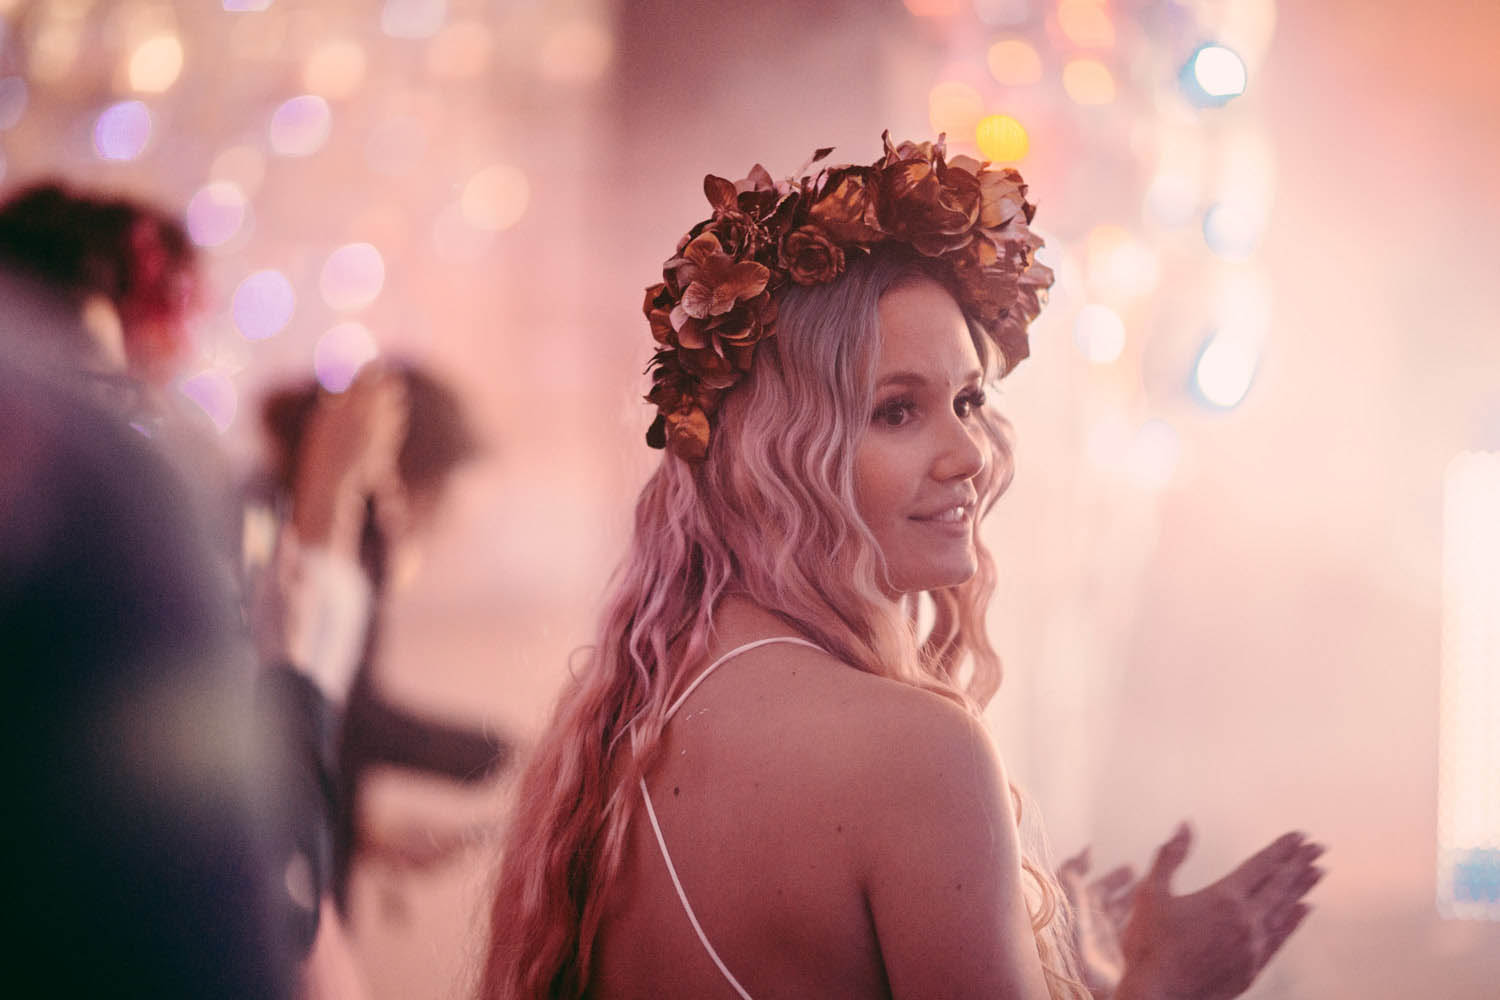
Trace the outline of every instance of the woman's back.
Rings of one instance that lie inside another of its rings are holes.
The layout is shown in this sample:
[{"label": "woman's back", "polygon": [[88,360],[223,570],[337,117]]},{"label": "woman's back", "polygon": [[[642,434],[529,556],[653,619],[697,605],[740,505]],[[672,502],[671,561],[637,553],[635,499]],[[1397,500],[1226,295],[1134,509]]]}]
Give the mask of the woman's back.
[{"label": "woman's back", "polygon": [[[749,996],[882,997],[903,995],[953,993],[952,987],[1014,989],[1024,981],[1040,997],[1046,989],[1020,970],[1036,965],[1007,955],[1006,937],[1033,949],[1017,879],[1007,901],[1005,853],[1016,856],[1015,828],[993,750],[965,711],[940,696],[850,668],[818,649],[776,642],[742,652],[728,660],[685,701],[666,729],[660,759],[646,781],[665,845],[706,941]],[[708,952],[678,894],[644,808],[629,829],[621,875],[611,891],[596,948],[591,997],[735,997],[736,990]],[[713,659],[745,643],[791,632],[775,618],[746,605],[728,602],[719,620]],[[953,923],[948,941],[933,949],[930,936]],[[907,949],[907,941],[919,930],[927,946]],[[906,884],[915,865],[920,885]]]}]

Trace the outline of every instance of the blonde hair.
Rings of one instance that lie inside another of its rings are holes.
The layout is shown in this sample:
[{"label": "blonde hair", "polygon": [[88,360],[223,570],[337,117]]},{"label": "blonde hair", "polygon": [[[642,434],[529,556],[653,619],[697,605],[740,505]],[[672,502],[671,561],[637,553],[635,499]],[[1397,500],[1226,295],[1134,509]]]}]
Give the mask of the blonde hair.
[{"label": "blonde hair", "polygon": [[[944,694],[977,714],[1000,685],[1000,662],[985,633],[984,616],[995,583],[994,561],[979,543],[977,573],[962,585],[929,593],[933,624],[924,637],[917,636],[917,597],[908,598],[906,614],[891,614],[881,550],[855,508],[854,453],[872,412],[879,339],[876,309],[882,294],[923,277],[953,287],[943,267],[898,246],[852,260],[845,274],[829,285],[790,288],[781,296],[776,335],[758,346],[751,371],[719,407],[706,460],[693,465],[666,453],[638,499],[630,548],[615,578],[589,659],[561,696],[551,727],[522,777],[493,904],[489,945],[479,991],[484,1000],[582,996],[589,982],[594,944],[638,803],[636,779],[649,771],[660,749],[667,707],[705,657],[719,599],[731,590],[780,616],[847,665]],[[1088,997],[1073,971],[1063,898],[1052,876],[1027,859],[1028,906],[1052,997]],[[992,456],[980,486],[980,510],[988,510],[1009,483],[1012,468],[1008,426],[1000,417],[978,410]],[[987,337],[971,322],[972,337],[988,372],[999,370]]]}]

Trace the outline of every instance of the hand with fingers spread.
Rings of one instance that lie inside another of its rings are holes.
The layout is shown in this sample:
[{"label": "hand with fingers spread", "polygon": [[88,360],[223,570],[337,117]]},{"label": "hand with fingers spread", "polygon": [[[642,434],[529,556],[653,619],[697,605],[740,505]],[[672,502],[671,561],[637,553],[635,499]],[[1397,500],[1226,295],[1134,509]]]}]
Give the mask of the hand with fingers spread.
[{"label": "hand with fingers spread", "polygon": [[1125,963],[1121,942],[1137,880],[1134,870],[1128,865],[1118,867],[1098,878],[1089,880],[1090,849],[1086,848],[1078,854],[1066,860],[1058,870],[1059,881],[1074,912],[1074,941],[1085,983],[1097,998],[1112,996],[1123,974]]},{"label": "hand with fingers spread", "polygon": [[1192,833],[1185,823],[1159,850],[1152,867],[1136,888],[1131,912],[1121,940],[1126,968],[1115,1000],[1228,1000],[1243,993],[1310,910],[1302,898],[1321,878],[1324,871],[1313,863],[1325,850],[1299,833],[1288,833],[1256,853],[1223,879],[1198,892],[1182,896],[1172,895],[1169,881],[1188,853]]}]

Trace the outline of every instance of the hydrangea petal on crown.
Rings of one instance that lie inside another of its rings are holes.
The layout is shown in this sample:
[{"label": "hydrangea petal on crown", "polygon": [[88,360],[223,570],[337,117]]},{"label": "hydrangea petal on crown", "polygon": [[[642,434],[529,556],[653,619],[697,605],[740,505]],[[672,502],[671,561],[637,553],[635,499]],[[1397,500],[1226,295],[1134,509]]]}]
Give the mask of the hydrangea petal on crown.
[{"label": "hydrangea petal on crown", "polygon": [[[965,312],[982,325],[1001,353],[1004,375],[1029,354],[1027,325],[1038,315],[1053,273],[1034,258],[1043,241],[1027,227],[1035,213],[1020,173],[962,156],[947,160],[944,141],[894,144],[885,132],[883,157],[871,166],[833,165],[778,183],[758,164],[738,184],[709,174],[703,184],[714,214],[691,228],[663,268],[663,281],[646,289],[644,311],[659,347],[648,367],[653,385],[645,399],[659,408],[646,442],[694,462],[706,455],[711,418],[724,394],[749,370],[756,344],[775,333],[778,291],[789,284],[816,285],[837,280],[850,255],[864,254],[883,243],[899,242],[950,264]],[[817,150],[803,171],[829,156],[832,147]]]}]

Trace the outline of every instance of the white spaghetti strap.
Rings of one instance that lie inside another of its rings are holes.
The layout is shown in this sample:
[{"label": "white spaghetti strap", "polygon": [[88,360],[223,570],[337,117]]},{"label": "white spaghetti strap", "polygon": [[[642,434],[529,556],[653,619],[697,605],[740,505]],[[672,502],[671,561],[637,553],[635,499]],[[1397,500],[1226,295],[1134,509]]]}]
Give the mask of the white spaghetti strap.
[{"label": "white spaghetti strap", "polygon": [[772,643],[787,643],[805,646],[821,651],[821,647],[807,640],[793,636],[776,636],[750,642],[734,648],[717,659],[696,678],[668,708],[665,718],[670,719],[697,687],[721,665],[740,654]]},{"label": "white spaghetti strap", "polygon": [[[646,811],[662,856],[680,902],[701,944],[720,972],[742,1000],[752,1000],[750,995],[729,970],[707,937],[687,897],[669,852],[644,778],[638,783]],[[727,652],[707,667],[670,706],[666,718],[671,718],[687,698],[705,679],[723,664],[739,654],[773,643],[791,643],[821,650],[819,646],[802,638],[791,636],[777,636],[749,642]]]},{"label": "white spaghetti strap", "polygon": [[644,780],[640,779],[640,786],[647,813],[663,858],[679,899],[704,949],[725,978],[743,1000],[752,1000],[749,994],[728,969],[710,942],[700,924],[683,888],[668,850]]}]

